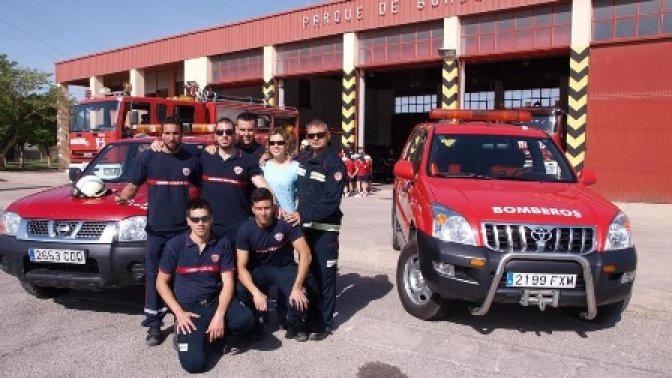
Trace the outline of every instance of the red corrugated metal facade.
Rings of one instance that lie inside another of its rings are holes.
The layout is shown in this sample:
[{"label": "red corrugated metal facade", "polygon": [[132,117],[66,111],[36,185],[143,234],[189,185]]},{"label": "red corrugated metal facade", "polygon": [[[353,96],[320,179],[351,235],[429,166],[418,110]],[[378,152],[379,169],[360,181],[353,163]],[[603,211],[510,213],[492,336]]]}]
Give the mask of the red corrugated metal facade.
[{"label": "red corrugated metal facade", "polygon": [[586,167],[598,171],[597,190],[612,200],[655,202],[672,202],[672,138],[672,76],[670,69],[672,58],[672,40],[631,43],[611,46],[599,46],[591,48],[590,55]]},{"label": "red corrugated metal facade", "polygon": [[440,19],[456,15],[466,15],[559,2],[550,0],[465,0],[461,1],[409,0],[342,0],[320,5],[298,9],[251,20],[175,36],[56,63],[56,81],[63,83],[116,72],[126,71],[134,68],[149,67],[194,58],[221,54],[265,46],[341,34],[347,32],[373,29]]}]

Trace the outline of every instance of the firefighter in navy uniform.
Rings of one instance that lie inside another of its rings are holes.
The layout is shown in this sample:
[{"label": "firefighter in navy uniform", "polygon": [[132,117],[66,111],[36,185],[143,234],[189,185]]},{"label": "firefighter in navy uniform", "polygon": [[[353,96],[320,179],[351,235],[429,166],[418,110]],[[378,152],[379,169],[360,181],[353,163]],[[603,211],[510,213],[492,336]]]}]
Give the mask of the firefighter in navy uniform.
[{"label": "firefighter in navy uniform", "polygon": [[157,282],[157,290],[176,317],[175,333],[176,337],[175,341],[180,362],[183,368],[190,373],[198,373],[206,370],[208,349],[215,351],[222,345],[224,336],[229,339],[252,331],[255,323],[253,312],[234,297],[235,279],[234,272],[235,268],[234,254],[227,239],[214,236],[210,230],[212,223],[212,209],[207,201],[198,198],[191,201],[185,215],[191,232],[172,238],[167,244],[161,260]]},{"label": "firefighter in navy uniform", "polygon": [[320,298],[318,313],[314,313],[311,305],[309,319],[309,338],[313,340],[322,340],[330,334],[333,328],[333,316],[335,307],[337,267],[339,251],[338,241],[342,215],[340,208],[346,173],[345,165],[337,153],[329,144],[330,134],[326,122],[316,119],[307,124],[306,128],[310,149],[302,152],[297,159],[300,165],[297,181],[298,212],[286,215],[286,220],[295,225],[301,225],[312,254],[310,272],[316,284]]},{"label": "firefighter in navy uniform", "polygon": [[148,346],[156,346],[164,340],[161,331],[162,320],[168,310],[156,290],[156,281],[160,260],[166,243],[175,236],[185,233],[188,229],[184,214],[188,206],[190,185],[200,186],[200,168],[197,157],[181,147],[183,133],[181,123],[173,118],[167,118],[162,125],[162,153],[147,149],[141,153],[132,171],[129,182],[116,197],[117,204],[129,205],[142,184],[147,183],[148,187],[147,222],[147,249],[145,263],[145,318],[141,325],[148,328],[146,342]]},{"label": "firefighter in navy uniform", "polygon": [[238,135],[238,140],[235,146],[247,153],[255,157],[258,162],[265,158],[271,158],[266,153],[266,149],[264,145],[258,143],[255,138],[257,131],[257,118],[254,114],[247,112],[243,112],[238,115],[236,119],[236,131]]}]

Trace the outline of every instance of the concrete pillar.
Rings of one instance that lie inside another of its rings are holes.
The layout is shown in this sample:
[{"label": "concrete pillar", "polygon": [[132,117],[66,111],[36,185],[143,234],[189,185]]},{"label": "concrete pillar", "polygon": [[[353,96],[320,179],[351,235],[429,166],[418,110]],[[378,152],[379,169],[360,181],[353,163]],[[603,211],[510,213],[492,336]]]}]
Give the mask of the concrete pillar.
[{"label": "concrete pillar", "polygon": [[263,97],[267,104],[272,105],[277,105],[276,96],[276,83],[274,78],[276,71],[277,56],[275,46],[264,46],[263,51],[263,78],[264,82],[262,91]]},{"label": "concrete pillar", "polygon": [[277,82],[277,88],[278,106],[282,108],[286,106],[285,100],[285,96],[284,79],[278,79]]},{"label": "concrete pillar", "polygon": [[442,74],[441,107],[448,109],[457,109],[459,106],[459,101],[460,95],[459,90],[460,86],[459,73],[460,68],[459,62],[461,31],[459,18],[455,16],[444,19],[444,43],[440,53],[443,59]]},{"label": "concrete pillar", "polygon": [[146,92],[145,89],[145,73],[144,69],[131,69],[129,73],[129,79],[131,86],[131,96],[144,96]]},{"label": "concrete pillar", "polygon": [[343,68],[342,91],[342,129],[343,133],[341,142],[343,146],[351,142],[355,148],[364,147],[361,141],[356,141],[357,129],[364,129],[363,119],[357,119],[357,76],[355,66],[356,66],[357,38],[355,33],[352,32],[343,34]]},{"label": "concrete pillar", "polygon": [[198,84],[199,91],[201,91],[208,85],[209,81],[211,66],[210,62],[208,57],[202,57],[198,58],[190,59],[184,61],[184,76],[185,86],[188,82],[193,81]]},{"label": "concrete pillar", "polygon": [[101,92],[104,87],[104,78],[101,76],[93,76],[91,77],[90,78],[90,83],[89,88],[93,97],[99,97],[105,94]]},{"label": "concrete pillar", "polygon": [[363,70],[359,70],[358,74],[357,93],[357,98],[358,102],[357,107],[358,114],[357,116],[357,120],[362,123],[362,124],[357,127],[357,137],[358,145],[362,147],[366,146],[364,129],[365,111],[366,85],[365,74]]},{"label": "concrete pillar", "polygon": [[[167,73],[168,79],[168,92],[167,97],[170,98],[180,95],[184,92],[182,91],[176,93],[176,74],[174,69],[170,69]],[[201,90],[205,87],[199,87]]]},{"label": "concrete pillar", "polygon": [[69,88],[67,84],[58,83],[57,86],[59,91],[59,95],[57,99],[57,154],[59,169],[62,170],[67,169],[70,163],[69,134],[69,122],[70,118],[69,107]]},{"label": "concrete pillar", "polygon": [[591,0],[573,0],[572,5],[570,54],[570,70],[567,102],[568,108],[566,144],[567,146],[566,155],[576,170],[581,171],[584,167],[586,155],[587,103],[587,99],[589,76],[589,48],[591,40],[591,26],[592,4]]}]

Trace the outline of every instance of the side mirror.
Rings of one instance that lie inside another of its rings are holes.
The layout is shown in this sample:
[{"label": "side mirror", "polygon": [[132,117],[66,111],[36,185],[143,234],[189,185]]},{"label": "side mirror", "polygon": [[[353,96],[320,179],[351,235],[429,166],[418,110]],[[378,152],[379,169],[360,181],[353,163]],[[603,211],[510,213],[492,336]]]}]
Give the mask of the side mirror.
[{"label": "side mirror", "polygon": [[69,168],[68,175],[70,182],[74,182],[73,183],[81,176],[82,170],[79,168]]},{"label": "side mirror", "polygon": [[584,185],[589,186],[593,185],[597,183],[597,175],[595,171],[588,169],[583,169],[579,174],[580,181],[584,184]]},{"label": "side mirror", "polygon": [[415,173],[411,162],[406,160],[399,160],[394,166],[393,172],[395,176],[406,179],[413,180],[415,177]]},{"label": "side mirror", "polygon": [[131,125],[137,125],[140,123],[139,120],[139,112],[136,110],[131,110],[130,113],[130,119],[129,121]]}]

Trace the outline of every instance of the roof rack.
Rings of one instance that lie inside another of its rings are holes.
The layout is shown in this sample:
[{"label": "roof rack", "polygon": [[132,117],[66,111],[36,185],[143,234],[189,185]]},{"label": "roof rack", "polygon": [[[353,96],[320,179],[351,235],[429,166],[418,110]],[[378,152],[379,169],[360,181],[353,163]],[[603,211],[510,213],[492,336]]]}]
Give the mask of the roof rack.
[{"label": "roof rack", "polygon": [[226,95],[215,92],[211,92],[206,97],[207,101],[217,102],[218,101],[230,101],[243,103],[265,105],[269,105],[265,99],[261,98],[257,98],[250,96],[236,96]]}]

